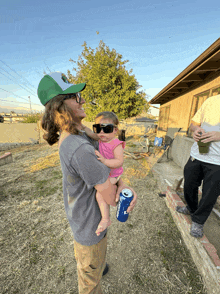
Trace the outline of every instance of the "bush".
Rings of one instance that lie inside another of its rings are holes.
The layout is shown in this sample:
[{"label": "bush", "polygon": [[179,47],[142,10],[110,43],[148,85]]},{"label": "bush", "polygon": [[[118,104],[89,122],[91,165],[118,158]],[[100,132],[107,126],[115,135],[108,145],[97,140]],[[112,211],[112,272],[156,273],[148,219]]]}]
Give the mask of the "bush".
[{"label": "bush", "polygon": [[43,116],[39,113],[35,114],[33,114],[26,116],[22,122],[23,123],[37,123],[42,117]]}]

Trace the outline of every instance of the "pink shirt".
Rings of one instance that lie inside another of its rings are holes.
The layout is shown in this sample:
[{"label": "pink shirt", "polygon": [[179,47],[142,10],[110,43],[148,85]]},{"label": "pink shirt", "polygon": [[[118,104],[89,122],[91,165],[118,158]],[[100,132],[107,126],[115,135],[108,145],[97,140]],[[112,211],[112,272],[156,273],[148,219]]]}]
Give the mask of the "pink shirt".
[{"label": "pink shirt", "polygon": [[[122,144],[122,148],[124,149],[126,144],[124,141],[121,141],[117,139],[115,139],[110,142],[105,142],[99,141],[99,151],[103,157],[104,157],[107,159],[114,159],[114,155],[113,150],[120,144]],[[123,172],[123,168],[121,167],[119,168],[117,168],[111,169],[109,177],[116,177],[120,176]]]}]

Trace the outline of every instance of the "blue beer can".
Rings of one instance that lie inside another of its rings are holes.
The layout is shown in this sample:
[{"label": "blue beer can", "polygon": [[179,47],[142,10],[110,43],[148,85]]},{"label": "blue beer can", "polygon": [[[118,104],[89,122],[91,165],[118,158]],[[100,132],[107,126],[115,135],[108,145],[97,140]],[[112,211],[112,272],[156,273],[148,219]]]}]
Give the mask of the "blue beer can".
[{"label": "blue beer can", "polygon": [[117,208],[116,218],[121,222],[125,222],[128,218],[129,213],[127,213],[127,209],[129,206],[133,198],[133,194],[131,190],[129,189],[123,189],[121,193],[120,194],[119,202]]}]

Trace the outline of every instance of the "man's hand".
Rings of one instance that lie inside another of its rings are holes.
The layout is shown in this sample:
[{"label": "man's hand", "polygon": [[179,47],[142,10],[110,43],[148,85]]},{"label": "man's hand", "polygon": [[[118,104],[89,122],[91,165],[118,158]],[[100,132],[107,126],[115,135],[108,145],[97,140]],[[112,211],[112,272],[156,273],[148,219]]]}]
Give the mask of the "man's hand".
[{"label": "man's hand", "polygon": [[[202,138],[200,137],[204,134],[205,134],[205,130],[200,127],[196,127],[195,131],[193,133],[193,139],[197,142]],[[201,134],[199,133],[202,133],[202,135]]]},{"label": "man's hand", "polygon": [[220,132],[214,131],[210,131],[212,132],[203,133],[200,138],[202,140],[201,142],[205,143],[215,141],[220,141]]},{"label": "man's hand", "polygon": [[131,201],[130,205],[127,210],[128,214],[129,213],[133,210],[135,205],[136,205],[137,201],[137,195],[135,191],[130,187],[123,183],[124,182],[120,179],[118,183],[118,187],[116,195],[116,200],[114,201],[118,202],[119,201],[119,197],[120,193],[122,190],[127,188],[131,190],[132,191],[134,196],[132,201]]},{"label": "man's hand", "polygon": [[101,155],[99,151],[95,150],[95,154],[96,154],[98,160],[102,162],[104,165],[105,163],[106,158],[105,158]]}]

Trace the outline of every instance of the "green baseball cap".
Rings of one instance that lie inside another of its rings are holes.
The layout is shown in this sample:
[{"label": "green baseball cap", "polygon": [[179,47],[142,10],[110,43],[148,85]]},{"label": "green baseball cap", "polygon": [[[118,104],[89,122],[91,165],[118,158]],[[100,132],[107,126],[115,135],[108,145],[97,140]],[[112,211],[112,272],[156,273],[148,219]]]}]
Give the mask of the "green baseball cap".
[{"label": "green baseball cap", "polygon": [[79,92],[85,89],[86,85],[86,83],[82,83],[74,85],[68,82],[68,80],[64,73],[58,72],[54,72],[44,76],[39,83],[37,92],[41,103],[45,106],[47,102],[57,95],[67,94],[71,94]]}]

